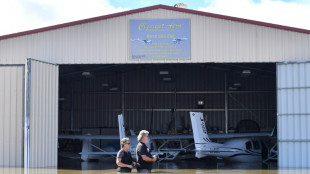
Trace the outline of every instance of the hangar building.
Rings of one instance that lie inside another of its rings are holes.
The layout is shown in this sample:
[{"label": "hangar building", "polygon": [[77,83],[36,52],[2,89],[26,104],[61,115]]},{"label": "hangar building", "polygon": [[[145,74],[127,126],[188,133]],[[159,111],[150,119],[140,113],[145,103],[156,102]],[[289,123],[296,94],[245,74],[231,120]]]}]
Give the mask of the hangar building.
[{"label": "hangar building", "polygon": [[188,111],[199,111],[208,115],[207,126],[215,128],[225,134],[241,120],[250,119],[258,123],[261,131],[271,131],[273,127],[277,127],[278,167],[310,168],[310,31],[301,29],[175,7],[157,5],[58,25],[7,35],[0,37],[0,166],[57,167],[58,134],[67,131],[78,132],[86,128],[108,128],[117,127],[117,114],[124,113],[126,127],[134,130],[147,129],[154,133],[161,133],[173,116],[183,118],[183,124],[186,129],[190,123]]}]

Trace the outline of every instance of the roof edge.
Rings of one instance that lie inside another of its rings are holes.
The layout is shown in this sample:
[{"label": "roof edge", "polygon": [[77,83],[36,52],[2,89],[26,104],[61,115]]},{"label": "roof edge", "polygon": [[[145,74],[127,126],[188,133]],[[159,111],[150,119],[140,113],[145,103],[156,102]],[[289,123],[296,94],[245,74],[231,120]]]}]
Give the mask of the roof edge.
[{"label": "roof edge", "polygon": [[168,8],[165,9],[168,9],[176,11],[184,12],[198,15],[210,17],[221,19],[234,21],[238,22],[251,24],[268,27],[272,28],[285,30],[302,33],[309,34],[310,34],[310,30],[293,27],[282,25],[265,22],[253,20],[242,18],[235,17],[224,15],[217,14],[208,12],[192,10],[191,9],[177,8],[176,10],[176,7],[164,6]]},{"label": "roof edge", "polygon": [[163,9],[181,12],[187,13],[204,16],[216,18],[221,19],[234,21],[238,22],[251,24],[268,27],[272,28],[285,30],[302,33],[309,34],[310,34],[310,30],[304,29],[275,24],[263,22],[252,20],[241,18],[229,16],[212,13],[194,10],[181,8],[170,6],[159,4],[161,5],[156,5],[137,9],[111,14],[80,20],[51,26],[30,30],[16,33],[0,36],[0,40],[2,40],[17,37],[36,33],[53,30],[66,27],[93,22],[101,20],[128,15],[147,11],[159,9]]}]

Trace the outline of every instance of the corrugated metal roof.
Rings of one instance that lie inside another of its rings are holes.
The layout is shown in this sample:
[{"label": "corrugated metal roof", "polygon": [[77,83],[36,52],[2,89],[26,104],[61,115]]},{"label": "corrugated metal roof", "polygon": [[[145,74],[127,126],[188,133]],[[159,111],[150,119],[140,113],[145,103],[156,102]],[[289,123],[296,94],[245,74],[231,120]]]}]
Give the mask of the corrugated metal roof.
[{"label": "corrugated metal roof", "polygon": [[106,15],[77,21],[61,24],[42,28],[26,31],[7,35],[1,36],[0,35],[0,40],[31,34],[62,28],[72,26],[83,24],[96,21],[109,19],[111,18],[123,16],[142,12],[149,11],[157,9],[165,9],[169,10],[182,12],[199,15],[204,16],[221,19],[228,20],[245,23],[257,25],[262,26],[279,29],[286,30],[303,33],[310,34],[310,30],[303,29],[286,26],[274,24],[263,22],[252,20],[234,17],[223,15],[205,12],[188,9],[181,8],[163,5],[156,5],[154,6],[153,6],[122,12]]}]

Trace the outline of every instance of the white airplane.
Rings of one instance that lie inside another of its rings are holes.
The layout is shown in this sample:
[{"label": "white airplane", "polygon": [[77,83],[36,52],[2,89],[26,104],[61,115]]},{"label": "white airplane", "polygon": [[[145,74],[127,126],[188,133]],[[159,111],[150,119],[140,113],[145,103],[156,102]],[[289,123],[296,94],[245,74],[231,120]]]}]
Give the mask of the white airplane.
[{"label": "white airplane", "polygon": [[149,44],[152,43],[152,40],[146,39],[142,40],[138,38],[139,39],[131,39],[131,41],[137,41],[141,42],[145,44]]},{"label": "white airplane", "polygon": [[[138,143],[137,139],[137,135],[135,135],[131,130],[131,135],[127,136],[126,135],[125,131],[123,115],[122,114],[118,115],[119,132],[119,136],[111,135],[59,135],[58,138],[61,139],[79,139],[83,140],[82,152],[78,153],[81,155],[81,159],[82,159],[86,161],[89,159],[96,159],[101,155],[116,157],[117,153],[117,151],[107,151],[97,146],[92,143],[92,140],[98,139],[103,140],[120,140],[125,137],[131,138],[130,139],[130,143],[131,143],[129,150],[131,153],[133,158],[136,158],[136,147]],[[153,154],[162,154],[165,152],[159,152],[155,142],[154,139],[162,139],[165,137],[160,137],[156,136],[153,140],[151,135],[150,134],[149,139],[149,140],[146,144],[151,150],[152,155]],[[99,151],[93,151],[93,149],[97,149]],[[173,139],[173,137],[169,137],[169,139]]]},{"label": "white airplane", "polygon": [[[255,162],[262,161],[262,145],[259,139],[252,137],[259,136],[272,136],[273,132],[268,134],[264,133],[242,133],[242,137],[249,137],[247,138],[235,138],[227,140],[224,144],[212,142],[209,138],[204,120],[203,113],[195,112],[190,112],[190,115],[194,137],[196,157],[201,158],[209,156],[214,157],[219,157],[228,160],[236,162]],[[231,135],[231,137],[237,137],[232,135]]]},{"label": "white airplane", "polygon": [[188,38],[175,38],[171,41],[176,44],[180,44],[181,40],[182,41],[188,40]]}]

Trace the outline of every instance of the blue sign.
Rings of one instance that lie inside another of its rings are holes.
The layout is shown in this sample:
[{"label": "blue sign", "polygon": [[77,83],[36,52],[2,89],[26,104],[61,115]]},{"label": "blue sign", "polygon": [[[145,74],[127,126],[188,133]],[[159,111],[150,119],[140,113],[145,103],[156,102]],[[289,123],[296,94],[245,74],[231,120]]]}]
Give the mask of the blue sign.
[{"label": "blue sign", "polygon": [[191,54],[190,25],[190,19],[154,19],[150,20],[130,20],[130,58],[133,59],[190,59]]}]

